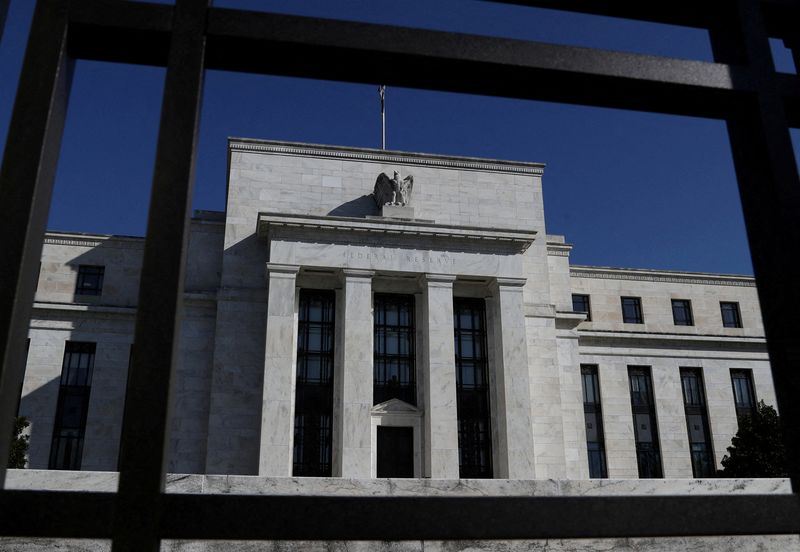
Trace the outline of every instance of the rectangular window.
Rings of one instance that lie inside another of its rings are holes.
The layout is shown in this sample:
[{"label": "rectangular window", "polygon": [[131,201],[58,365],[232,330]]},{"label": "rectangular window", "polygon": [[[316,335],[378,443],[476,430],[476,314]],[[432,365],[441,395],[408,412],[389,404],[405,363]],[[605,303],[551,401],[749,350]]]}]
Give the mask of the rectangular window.
[{"label": "rectangular window", "polygon": [[714,477],[716,473],[707,410],[701,368],[681,368],[680,372],[689,442],[693,474],[695,478],[705,478]]},{"label": "rectangular window", "polygon": [[485,303],[482,299],[454,298],[454,326],[457,396],[458,437],[459,453],[459,477],[464,478],[489,478],[493,477],[487,352],[486,341]]},{"label": "rectangular window", "polygon": [[741,316],[738,302],[720,302],[721,314],[724,328],[742,328]]},{"label": "rectangular window", "polygon": [[104,266],[79,265],[78,275],[75,293],[75,295],[88,295],[99,296],[102,292],[104,273]]},{"label": "rectangular window", "polygon": [[374,294],[374,379],[373,404],[378,404],[394,398],[416,405],[414,329],[414,295],[405,295]]},{"label": "rectangular window", "polygon": [[590,478],[607,478],[606,456],[605,451],[601,404],[599,386],[598,369],[597,365],[581,365],[583,397]]},{"label": "rectangular window", "polygon": [[634,429],[636,444],[638,470],[640,478],[663,478],[657,424],[650,367],[645,366],[629,366],[628,368]]},{"label": "rectangular window", "polygon": [[293,475],[327,477],[332,475],[332,441],[335,297],[334,291],[301,290],[299,309],[296,392],[294,426]]},{"label": "rectangular window", "polygon": [[690,300],[676,299],[672,299],[672,309],[674,324],[681,326],[692,326],[694,325],[692,313],[691,302]]},{"label": "rectangular window", "polygon": [[591,317],[590,296],[585,294],[572,294],[573,312],[586,313],[586,321],[591,321]]},{"label": "rectangular window", "polygon": [[756,410],[757,399],[755,394],[751,370],[741,369],[730,369],[737,418],[740,424],[743,418],[748,417],[754,414]]},{"label": "rectangular window", "polygon": [[49,469],[79,470],[81,466],[82,453],[87,417],[96,347],[96,343],[74,342],[66,342],[56,411],[49,463]]},{"label": "rectangular window", "polygon": [[625,323],[642,324],[644,323],[641,303],[641,299],[638,297],[621,297],[623,321]]}]

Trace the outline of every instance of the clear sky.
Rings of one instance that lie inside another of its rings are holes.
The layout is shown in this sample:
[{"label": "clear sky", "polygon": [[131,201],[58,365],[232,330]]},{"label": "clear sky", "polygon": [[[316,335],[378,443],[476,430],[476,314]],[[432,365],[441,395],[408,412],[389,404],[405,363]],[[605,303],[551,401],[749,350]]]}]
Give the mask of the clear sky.
[{"label": "clear sky", "polygon": [[[748,274],[752,271],[725,125],[718,121],[389,87],[387,91],[388,149],[544,162],[545,213],[548,233],[563,234],[574,246],[572,263]],[[77,63],[48,227],[58,230],[144,235],[152,174],[164,69],[81,62]],[[376,86],[209,71],[206,75],[194,200],[195,209],[224,210],[227,137],[232,136],[366,147],[380,147],[379,99]],[[214,6],[266,10],[542,41],[711,61],[708,37],[703,31],[467,0],[349,0],[215,0]],[[12,0],[0,49],[0,146],[4,146],[34,1]],[[789,53],[777,41],[772,44],[779,71],[795,72]],[[794,130],[795,152],[798,157],[800,135]]]}]

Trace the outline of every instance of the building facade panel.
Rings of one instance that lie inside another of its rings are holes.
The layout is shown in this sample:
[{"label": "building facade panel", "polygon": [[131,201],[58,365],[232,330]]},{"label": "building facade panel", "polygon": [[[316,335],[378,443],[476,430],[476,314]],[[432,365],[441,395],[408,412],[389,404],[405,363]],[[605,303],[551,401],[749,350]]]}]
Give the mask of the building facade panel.
[{"label": "building facade panel", "polygon": [[[631,368],[645,370],[651,382],[660,471],[667,480],[693,477],[681,368],[702,373],[710,439],[717,468],[738,427],[730,370],[751,370],[756,398],[775,404],[754,279],[743,276],[571,265],[565,237],[545,233],[541,164],[236,139],[231,141],[226,213],[198,212],[192,221],[169,451],[170,472],[265,476],[279,478],[313,474],[365,481],[394,470],[403,477],[455,480],[469,476],[517,480],[588,480],[590,439],[597,431],[586,424],[601,422],[606,475],[610,479],[638,479],[636,414],[641,405],[632,407]],[[53,232],[47,235],[30,333],[30,348],[19,413],[32,420],[29,468],[48,468],[66,342],[81,341],[96,343],[96,360],[90,394],[81,470],[115,470],[136,307],[143,239]],[[385,321],[376,335],[376,316],[388,316],[380,296],[405,296],[413,319],[403,326]],[[309,325],[301,298],[313,294],[330,297],[331,320]],[[596,418],[587,417],[582,366],[596,366]],[[723,303],[735,304],[741,327],[725,322]],[[481,322],[458,319],[466,312],[481,312]],[[378,354],[384,370],[378,382],[374,368]]]}]

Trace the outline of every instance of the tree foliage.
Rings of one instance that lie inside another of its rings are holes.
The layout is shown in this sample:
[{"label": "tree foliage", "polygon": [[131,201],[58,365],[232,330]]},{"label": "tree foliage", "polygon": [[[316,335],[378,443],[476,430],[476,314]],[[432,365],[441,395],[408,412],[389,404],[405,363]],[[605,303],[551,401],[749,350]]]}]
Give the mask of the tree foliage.
[{"label": "tree foliage", "polygon": [[723,468],[718,474],[723,477],[736,478],[759,477],[788,477],[785,447],[783,443],[779,417],[774,408],[760,401],[755,412],[751,416],[742,418],[739,423],[739,431],[732,439],[732,445],[727,448],[728,453],[721,461]]},{"label": "tree foliage", "polygon": [[25,468],[26,462],[26,457],[29,441],[29,436],[22,433],[30,424],[25,417],[16,417],[15,422],[10,449],[8,468]]}]

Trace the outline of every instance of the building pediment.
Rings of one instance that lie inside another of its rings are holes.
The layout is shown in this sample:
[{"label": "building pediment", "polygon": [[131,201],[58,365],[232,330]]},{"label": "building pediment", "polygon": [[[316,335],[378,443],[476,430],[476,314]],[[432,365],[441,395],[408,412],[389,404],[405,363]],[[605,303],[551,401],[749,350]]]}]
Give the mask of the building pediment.
[{"label": "building pediment", "polygon": [[393,398],[374,406],[370,412],[374,415],[395,415],[418,416],[422,416],[422,410],[413,405],[399,399]]}]

